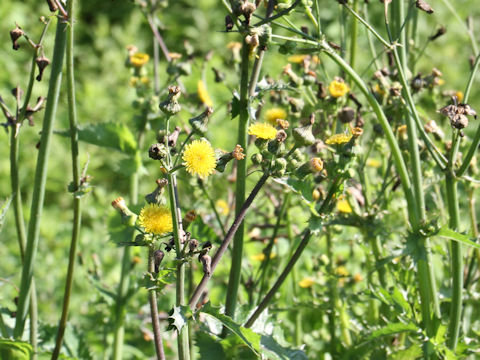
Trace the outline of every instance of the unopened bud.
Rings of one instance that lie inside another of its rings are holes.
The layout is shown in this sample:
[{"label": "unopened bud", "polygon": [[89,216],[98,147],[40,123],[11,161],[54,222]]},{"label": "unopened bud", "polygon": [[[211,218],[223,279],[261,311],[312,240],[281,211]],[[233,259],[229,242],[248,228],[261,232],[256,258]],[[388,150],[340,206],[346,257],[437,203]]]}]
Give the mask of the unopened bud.
[{"label": "unopened bud", "polygon": [[213,112],[213,108],[209,107],[207,107],[204,112],[203,112],[199,115],[193,118],[189,119],[189,122],[192,127],[192,131],[197,134],[204,137],[205,133],[206,135],[208,122],[210,117]]},{"label": "unopened bud", "polygon": [[343,123],[348,123],[352,122],[355,118],[355,111],[353,108],[349,107],[343,107],[338,113],[338,119]]},{"label": "unopened bud", "polygon": [[183,228],[186,230],[195,220],[197,216],[195,210],[189,210],[185,215],[185,216],[182,221],[183,225]]},{"label": "unopened bud", "polygon": [[293,129],[292,133],[296,143],[299,146],[309,146],[315,143],[315,138],[312,131],[313,127],[312,124],[310,124],[305,126]]},{"label": "unopened bud", "polygon": [[121,214],[123,223],[130,226],[134,226],[135,222],[137,218],[137,215],[132,212],[127,206],[124,199],[122,197],[118,197],[118,198],[113,201],[112,201],[111,205]]},{"label": "unopened bud", "polygon": [[178,126],[176,126],[173,132],[169,135],[168,140],[168,146],[173,148],[174,147],[175,147],[181,130],[182,129]]},{"label": "unopened bud", "polygon": [[146,195],[145,198],[148,204],[155,204],[164,205],[166,204],[166,200],[163,195],[165,190],[165,188],[168,183],[169,182],[165,179],[157,179],[156,182],[157,186],[155,190],[151,193]]},{"label": "unopened bud", "polygon": [[178,86],[171,86],[168,88],[169,92],[168,96],[166,100],[160,103],[159,107],[166,115],[171,116],[176,114],[181,111],[181,107],[178,101],[179,98],[181,94],[180,89]]}]

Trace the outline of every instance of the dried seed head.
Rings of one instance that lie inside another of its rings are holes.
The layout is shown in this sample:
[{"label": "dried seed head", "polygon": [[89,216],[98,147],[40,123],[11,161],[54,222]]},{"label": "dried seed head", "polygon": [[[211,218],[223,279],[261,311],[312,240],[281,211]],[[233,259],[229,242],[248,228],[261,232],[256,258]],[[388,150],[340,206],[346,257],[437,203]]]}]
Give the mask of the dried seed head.
[{"label": "dried seed head", "polygon": [[468,125],[468,119],[465,115],[461,114],[455,114],[451,119],[451,124],[454,128],[461,129],[466,128]]},{"label": "dried seed head", "polygon": [[276,119],[276,124],[284,130],[288,129],[289,127],[289,122],[287,120],[281,119]]},{"label": "dried seed head", "polygon": [[197,216],[195,210],[190,210],[186,212],[185,216],[182,221],[183,223],[183,228],[186,229],[194,222]]},{"label": "dried seed head", "polygon": [[203,271],[206,276],[210,276],[211,274],[211,258],[209,255],[205,254],[200,257],[200,262],[202,263],[203,267]]},{"label": "dried seed head", "polygon": [[227,15],[225,18],[225,24],[226,30],[227,32],[232,30],[234,26],[234,23],[230,15]]},{"label": "dried seed head", "polygon": [[24,34],[23,30],[17,25],[16,24],[16,28],[10,31],[10,35],[12,42],[12,46],[14,50],[18,50],[20,46],[18,43],[18,39]]},{"label": "dried seed head", "polygon": [[276,141],[280,142],[284,142],[285,141],[287,137],[287,133],[283,130],[279,130],[276,135]]},{"label": "dried seed head", "polygon": [[198,246],[199,244],[198,240],[196,239],[191,239],[189,242],[189,248],[190,252],[194,252]]},{"label": "dried seed head", "polygon": [[36,78],[37,81],[41,81],[42,79],[43,73],[46,67],[50,64],[50,60],[43,55],[39,57],[37,57],[35,61],[39,69],[39,73],[37,77]]},{"label": "dried seed head", "polygon": [[158,273],[159,271],[159,267],[165,255],[163,251],[159,250],[156,250],[153,255],[154,259],[155,271],[155,273]]},{"label": "dried seed head", "polygon": [[175,147],[178,139],[181,128],[178,126],[176,126],[173,132],[169,135],[168,140],[168,146],[172,148]]},{"label": "dried seed head", "polygon": [[149,149],[149,157],[155,160],[161,160],[167,157],[168,154],[167,149],[165,145],[160,143],[157,143],[152,145]]},{"label": "dried seed head", "polygon": [[422,0],[416,0],[415,6],[419,9],[428,13],[428,14],[432,14],[434,11],[433,9],[426,1]]},{"label": "dried seed head", "polygon": [[338,117],[341,123],[348,123],[352,122],[355,118],[355,111],[353,108],[349,107],[343,107],[338,113]]},{"label": "dried seed head", "polygon": [[429,38],[432,42],[433,41],[445,34],[447,30],[446,29],[444,26],[441,26],[436,32],[436,33]]}]

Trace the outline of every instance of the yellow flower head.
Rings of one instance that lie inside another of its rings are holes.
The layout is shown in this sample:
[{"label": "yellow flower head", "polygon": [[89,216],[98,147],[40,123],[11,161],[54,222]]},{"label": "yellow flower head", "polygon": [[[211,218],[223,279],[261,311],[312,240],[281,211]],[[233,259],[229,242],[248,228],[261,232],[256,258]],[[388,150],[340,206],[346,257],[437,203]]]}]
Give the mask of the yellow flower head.
[{"label": "yellow flower head", "polygon": [[153,204],[149,204],[142,208],[139,217],[139,224],[144,228],[146,232],[159,235],[163,235],[173,230],[173,226],[171,214],[170,209],[165,206],[161,205]]},{"label": "yellow flower head", "polygon": [[343,82],[336,80],[335,80],[330,83],[329,88],[330,95],[335,98],[341,97],[348,93],[350,89],[349,89],[348,85]]},{"label": "yellow flower head", "polygon": [[[266,259],[266,255],[262,252],[263,253],[260,253],[253,255],[250,256],[251,260],[258,261],[264,261]],[[275,253],[271,253],[270,255],[270,259],[272,259],[276,257],[276,255]]]},{"label": "yellow flower head", "polygon": [[340,133],[342,134],[336,134],[329,137],[325,142],[328,145],[341,145],[347,143],[351,140],[352,136],[351,134],[346,134]]},{"label": "yellow flower head", "polygon": [[221,199],[219,200],[217,200],[217,202],[215,204],[217,208],[222,215],[228,215],[229,211],[229,207],[227,202],[225,200]]},{"label": "yellow flower head", "polygon": [[335,271],[338,276],[343,277],[349,276],[349,273],[345,266],[339,266]]},{"label": "yellow flower head", "polygon": [[214,150],[210,144],[210,143],[205,140],[195,140],[186,146],[182,158],[184,162],[183,164],[186,168],[187,172],[193,175],[197,175],[202,179],[212,174],[214,171],[217,163]]},{"label": "yellow flower head", "polygon": [[308,288],[314,285],[315,284],[315,280],[311,277],[305,277],[298,283],[301,288]]},{"label": "yellow flower head", "polygon": [[302,54],[298,54],[296,55],[292,55],[287,58],[287,61],[293,63],[302,63],[304,59],[308,57],[310,55]]},{"label": "yellow flower head", "polygon": [[265,116],[266,120],[272,125],[277,125],[277,119],[284,120],[286,120],[287,114],[285,110],[281,108],[272,108],[268,110],[267,109]]},{"label": "yellow flower head", "polygon": [[213,107],[213,103],[211,98],[206,88],[205,84],[202,80],[198,80],[197,87],[197,93],[199,98],[204,105],[211,107]]},{"label": "yellow flower head", "polygon": [[337,208],[339,212],[346,213],[352,213],[352,209],[348,201],[348,200],[345,199],[345,196],[341,195],[338,199],[337,204]]},{"label": "yellow flower head", "polygon": [[254,135],[258,137],[259,138],[269,140],[273,139],[276,137],[277,131],[272,125],[265,123],[256,123],[251,125],[250,126],[248,132],[249,135]]},{"label": "yellow flower head", "polygon": [[381,161],[377,159],[370,158],[366,161],[366,165],[370,167],[377,168],[381,167],[382,165]]},{"label": "yellow flower head", "polygon": [[464,95],[462,91],[457,91],[455,94],[455,95],[457,98],[458,102],[462,103],[461,102],[463,101],[464,97]]},{"label": "yellow flower head", "polygon": [[144,53],[136,53],[130,56],[130,63],[135,67],[139,68],[145,65],[149,60],[149,55]]}]

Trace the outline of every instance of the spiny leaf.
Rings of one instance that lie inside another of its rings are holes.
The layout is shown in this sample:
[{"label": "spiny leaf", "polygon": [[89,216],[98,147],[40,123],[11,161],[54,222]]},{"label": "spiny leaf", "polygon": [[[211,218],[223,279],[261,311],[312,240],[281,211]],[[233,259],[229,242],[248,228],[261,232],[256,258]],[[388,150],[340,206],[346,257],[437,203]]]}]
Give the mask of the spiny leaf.
[{"label": "spiny leaf", "polygon": [[169,319],[168,318],[169,324],[168,329],[171,329],[176,328],[179,332],[187,323],[188,319],[192,317],[192,312],[189,306],[176,306],[170,311],[169,316],[170,314]]},{"label": "spiny leaf", "polygon": [[210,302],[203,307],[202,306],[201,312],[214,318],[221,322],[225,326],[241,339],[252,351],[258,354],[260,350],[260,344],[261,336],[255,333],[250,329],[245,328],[234,322],[230,317],[220,313],[219,308],[215,308],[211,306]]},{"label": "spiny leaf", "polygon": [[6,339],[0,339],[0,359],[30,360],[33,350],[30,344],[25,342]]},{"label": "spiny leaf", "polygon": [[446,225],[442,227],[436,232],[432,234],[435,235],[439,236],[455,241],[462,243],[466,245],[474,247],[478,249],[480,249],[480,244],[477,243],[472,240],[476,240],[477,239],[472,239],[467,235],[459,233],[449,228]]},{"label": "spiny leaf", "polygon": [[400,333],[407,332],[415,332],[419,330],[417,326],[413,323],[391,323],[380,329],[373,331],[369,337],[368,336],[368,340],[373,340],[381,337]]}]

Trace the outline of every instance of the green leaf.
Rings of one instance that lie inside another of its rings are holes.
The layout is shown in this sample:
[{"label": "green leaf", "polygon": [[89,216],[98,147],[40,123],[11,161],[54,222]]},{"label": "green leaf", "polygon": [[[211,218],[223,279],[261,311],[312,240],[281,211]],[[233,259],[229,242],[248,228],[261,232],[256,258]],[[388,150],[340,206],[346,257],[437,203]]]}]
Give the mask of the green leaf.
[{"label": "green leaf", "polygon": [[201,243],[208,241],[212,242],[214,244],[220,244],[221,241],[213,229],[203,222],[203,221],[199,215],[189,227],[189,232],[191,233],[192,237],[196,239]]},{"label": "green leaf", "polygon": [[305,353],[301,350],[288,348],[281,345],[275,340],[273,336],[262,335],[261,338],[262,353],[266,354],[268,359],[287,360],[306,360],[308,359]]},{"label": "green leaf", "polygon": [[10,340],[8,339],[0,339],[0,359],[10,360],[8,359],[17,360],[30,360],[33,350],[30,344],[26,342]]},{"label": "green leaf", "polygon": [[286,181],[282,179],[275,179],[275,181],[286,186],[292,190],[296,193],[300,194],[304,200],[308,203],[312,202],[313,200],[312,194],[315,186],[311,180],[307,178],[300,180],[289,177]]},{"label": "green leaf", "polygon": [[297,46],[297,43],[293,41],[289,40],[286,41],[286,42],[279,47],[279,53],[284,54],[292,54],[294,53]]},{"label": "green leaf", "polygon": [[167,269],[163,269],[159,271],[159,272],[155,274],[145,273],[144,277],[140,281],[140,286],[144,287],[148,290],[153,290],[160,291],[167,285],[175,282],[176,269],[172,268]]},{"label": "green leaf", "polygon": [[434,235],[440,236],[455,241],[460,242],[466,245],[474,247],[478,249],[480,249],[480,244],[479,244],[475,242],[475,238],[472,239],[467,235],[459,233],[449,228],[445,225],[433,234]]},{"label": "green leaf", "polygon": [[373,340],[381,337],[400,333],[407,332],[415,332],[419,330],[417,326],[415,324],[411,323],[391,323],[386,326],[380,329],[373,331],[368,338],[368,340]]},{"label": "green leaf", "polygon": [[423,355],[421,346],[419,344],[415,344],[413,345],[407,349],[401,350],[394,353],[390,355],[389,359],[394,360],[411,360],[420,358]]},{"label": "green leaf", "polygon": [[231,105],[231,116],[232,120],[240,114],[240,97],[238,93],[239,92],[234,91],[232,100]]},{"label": "green leaf", "polygon": [[220,360],[226,358],[226,356],[222,346],[219,341],[213,336],[204,331],[198,331],[195,335],[195,344],[199,350],[200,359],[203,360],[216,359]]},{"label": "green leaf", "polygon": [[[112,148],[131,155],[135,154],[137,150],[137,143],[133,134],[127,126],[123,124],[107,122],[109,123],[89,124],[78,128],[79,140],[84,142],[102,147]],[[57,134],[65,137],[70,136],[70,130],[62,130],[54,132]]]},{"label": "green leaf", "polygon": [[211,306],[209,301],[203,308],[202,306],[201,312],[218,320],[219,321],[241,339],[257,356],[260,351],[260,346],[261,336],[255,333],[250,329],[245,328],[234,322],[230,317],[220,313],[219,308],[215,308]]}]

